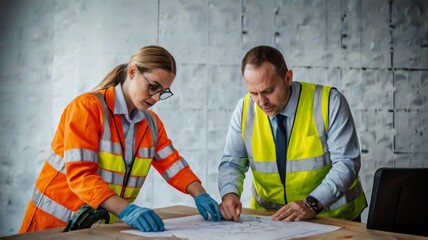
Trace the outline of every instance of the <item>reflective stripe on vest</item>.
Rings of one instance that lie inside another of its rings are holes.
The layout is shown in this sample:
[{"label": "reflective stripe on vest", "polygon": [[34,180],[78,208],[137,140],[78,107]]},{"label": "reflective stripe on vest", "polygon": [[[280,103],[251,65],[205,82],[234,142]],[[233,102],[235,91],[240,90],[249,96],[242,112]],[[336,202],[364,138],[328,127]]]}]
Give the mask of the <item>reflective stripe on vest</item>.
[{"label": "reflective stripe on vest", "polygon": [[60,204],[59,204],[50,198],[41,193],[37,188],[34,188],[32,199],[33,204],[35,205],[42,210],[48,213],[64,222],[67,222],[69,217],[73,212]]},{"label": "reflective stripe on vest", "polygon": [[[102,110],[104,118],[104,131],[100,142],[98,155],[99,159],[98,161],[100,167],[98,171],[99,175],[109,184],[110,188],[114,190],[119,196],[121,193],[124,181],[126,169],[122,154],[123,154],[121,145],[111,141],[110,122],[108,114],[108,108],[103,96],[101,93],[93,93],[99,100],[102,106]],[[151,162],[155,154],[155,150],[153,146],[149,148],[146,147],[137,149],[137,154],[134,160],[131,172],[125,191],[124,198],[127,199],[135,199],[138,194],[140,188],[143,184],[151,166]],[[158,135],[156,122],[148,111],[143,111],[144,114],[151,132],[154,146],[156,146]]]},{"label": "reflective stripe on vest", "polygon": [[[330,164],[329,153],[326,153],[325,155],[312,158],[304,159],[303,160],[305,161],[291,161],[287,162],[287,168],[291,168],[289,169],[291,170],[286,172],[296,172],[309,171],[314,169],[318,169]],[[260,173],[277,173],[278,171],[276,162],[259,162],[251,161],[250,164],[253,170],[254,170]]]},{"label": "reflective stripe on vest", "polygon": [[120,144],[110,141],[110,139],[107,140],[101,139],[99,145],[99,151],[102,152],[109,152],[114,154],[121,155],[122,153],[122,149]]},{"label": "reflective stripe on vest", "polygon": [[359,197],[362,193],[362,187],[360,181],[355,181],[353,185],[345,194],[344,196],[339,199],[326,210],[334,210],[339,208],[347,204],[348,203],[353,201]]},{"label": "reflective stripe on vest", "polygon": [[[99,175],[104,179],[111,179],[111,183],[114,184],[122,186],[124,179],[124,175],[122,174],[104,170],[105,169],[100,169],[98,172]],[[142,186],[143,185],[146,178],[146,177],[133,176],[131,175],[128,182],[128,187],[138,188]]]},{"label": "reflective stripe on vest", "polygon": [[[153,146],[156,146],[158,137],[158,131],[157,122],[155,121],[150,113],[146,111],[143,112],[143,113],[148,122],[148,125],[150,129],[152,135],[153,141]],[[151,156],[153,156],[152,154]]]},{"label": "reflective stripe on vest", "polygon": [[[332,166],[327,146],[328,116],[329,95],[331,88],[307,83],[301,83],[300,95],[287,152],[287,165],[286,184],[287,198],[290,202],[303,199],[320,184]],[[265,209],[280,209],[284,204],[284,188],[280,181],[277,168],[275,151],[264,151],[264,149],[275,149],[274,139],[268,117],[252,100],[249,93],[244,99],[242,126],[242,136],[245,143],[253,174],[253,181],[251,207]],[[349,190],[337,201],[320,215],[335,216],[351,219],[359,214],[366,205],[364,196],[360,182],[356,179]]]}]

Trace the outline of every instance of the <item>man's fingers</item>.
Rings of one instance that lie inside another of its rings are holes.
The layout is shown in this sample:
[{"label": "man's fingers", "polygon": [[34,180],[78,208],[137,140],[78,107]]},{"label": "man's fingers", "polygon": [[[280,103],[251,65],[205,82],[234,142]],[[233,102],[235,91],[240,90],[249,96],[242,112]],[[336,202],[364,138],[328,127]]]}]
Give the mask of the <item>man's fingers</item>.
[{"label": "man's fingers", "polygon": [[272,215],[272,219],[275,220],[279,221],[283,219],[288,216],[287,212],[289,209],[288,205],[287,205],[283,207],[276,212],[274,213],[276,214]]},{"label": "man's fingers", "polygon": [[239,217],[241,213],[241,210],[238,206],[236,209],[236,214],[238,218],[234,221],[239,221]]},{"label": "man's fingers", "polygon": [[275,213],[272,215],[272,219],[275,220],[280,221],[284,221],[288,222],[291,221],[299,221],[313,218],[316,216],[315,215],[312,211],[312,210],[305,209],[299,202],[291,202],[280,209]]},{"label": "man's fingers", "polygon": [[232,215],[229,211],[226,205],[225,207],[225,204],[220,204],[220,209],[222,216],[225,220],[230,220],[232,219]]},{"label": "man's fingers", "polygon": [[232,204],[228,205],[228,210],[230,213],[232,219],[233,217],[233,220],[237,222],[238,220],[239,222],[239,215],[237,214],[238,210],[237,212],[238,209],[237,206],[236,206]]},{"label": "man's fingers", "polygon": [[239,221],[239,209],[235,208],[232,204],[227,204],[223,203],[221,204],[220,205],[220,210],[222,215],[225,220],[230,220]]}]

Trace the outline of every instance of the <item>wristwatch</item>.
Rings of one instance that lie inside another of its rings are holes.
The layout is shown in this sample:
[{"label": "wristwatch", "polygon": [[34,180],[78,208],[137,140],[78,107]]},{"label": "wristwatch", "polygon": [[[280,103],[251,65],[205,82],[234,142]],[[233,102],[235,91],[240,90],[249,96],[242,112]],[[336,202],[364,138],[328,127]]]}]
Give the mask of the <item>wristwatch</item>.
[{"label": "wristwatch", "polygon": [[306,205],[312,209],[316,214],[320,213],[323,209],[322,204],[314,197],[310,195],[303,200],[303,201]]}]

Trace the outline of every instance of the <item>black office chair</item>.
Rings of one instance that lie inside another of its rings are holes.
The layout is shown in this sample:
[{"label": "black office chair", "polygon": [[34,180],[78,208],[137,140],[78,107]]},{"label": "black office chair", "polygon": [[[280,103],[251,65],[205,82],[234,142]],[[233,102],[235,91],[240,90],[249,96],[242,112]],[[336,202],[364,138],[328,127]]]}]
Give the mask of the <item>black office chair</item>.
[{"label": "black office chair", "polygon": [[424,236],[428,236],[428,168],[379,168],[375,173],[372,193],[368,216],[367,227],[369,229],[411,234]]}]

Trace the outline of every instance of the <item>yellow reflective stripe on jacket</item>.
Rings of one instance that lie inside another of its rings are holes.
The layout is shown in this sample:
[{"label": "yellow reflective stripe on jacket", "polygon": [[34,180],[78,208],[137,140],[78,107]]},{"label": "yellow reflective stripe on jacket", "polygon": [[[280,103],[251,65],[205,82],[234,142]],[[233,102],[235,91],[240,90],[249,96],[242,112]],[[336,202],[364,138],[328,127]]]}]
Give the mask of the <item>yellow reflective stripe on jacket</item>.
[{"label": "yellow reflective stripe on jacket", "polygon": [[117,155],[105,152],[100,152],[99,155],[99,163],[100,167],[107,170],[121,172],[125,173],[126,169],[126,168],[123,162],[123,158],[121,155]]},{"label": "yellow reflective stripe on jacket", "polygon": [[[133,200],[136,198],[141,188],[137,188],[127,187],[125,190],[125,192],[123,198],[129,201],[132,199]],[[119,196],[122,190],[122,187],[123,186],[110,183],[111,184],[108,184],[111,189],[116,192]]]},{"label": "yellow reflective stripe on jacket", "polygon": [[[124,163],[123,164],[123,159],[121,155],[116,155],[104,152],[100,152],[99,154],[100,158],[99,161],[100,167],[107,170],[125,173],[126,169],[126,167]],[[138,176],[146,176],[150,169],[152,159],[150,158],[144,158],[136,157],[134,161],[133,169],[131,173],[131,175]]]},{"label": "yellow reflective stripe on jacket", "polygon": [[43,194],[36,188],[35,187],[32,198],[32,202],[39,208],[44,211],[61,220],[62,221],[67,222],[69,218],[72,214],[73,212],[60,204],[59,204],[52,199]]},{"label": "yellow reflective stripe on jacket", "polygon": [[134,164],[131,172],[131,176],[146,176],[148,173],[150,169],[152,160],[151,158],[144,158],[136,157],[134,161]]}]

